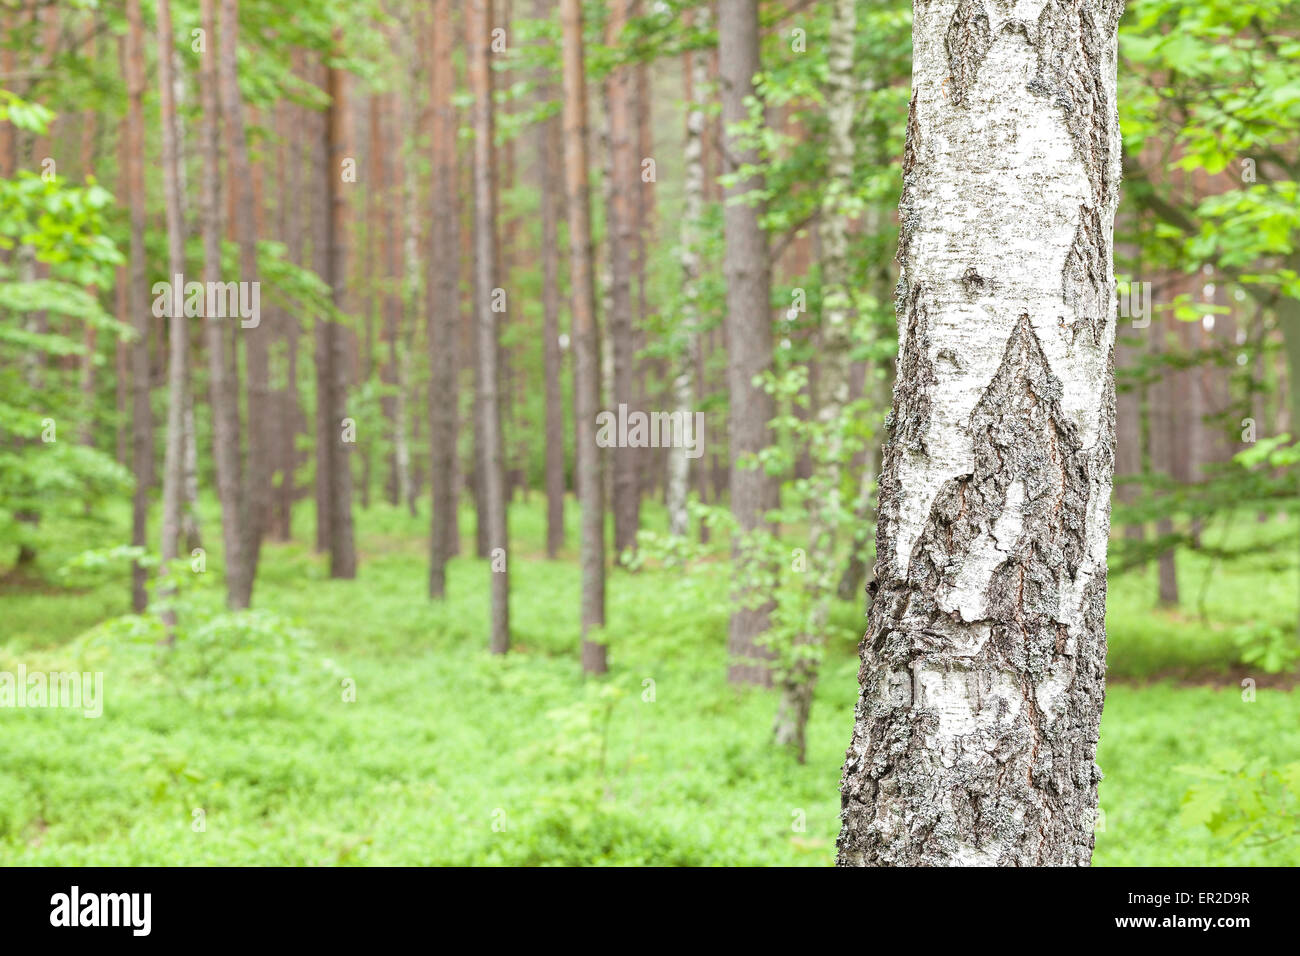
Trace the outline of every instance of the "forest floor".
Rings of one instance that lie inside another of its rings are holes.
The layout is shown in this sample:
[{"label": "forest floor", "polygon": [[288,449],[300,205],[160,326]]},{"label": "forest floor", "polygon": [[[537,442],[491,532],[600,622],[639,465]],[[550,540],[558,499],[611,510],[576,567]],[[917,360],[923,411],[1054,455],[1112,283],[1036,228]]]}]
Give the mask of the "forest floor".
[{"label": "forest floor", "polygon": [[[428,520],[382,504],[357,513],[361,570],[356,581],[331,581],[310,547],[310,502],[298,509],[295,543],[265,546],[252,617],[220,614],[219,557],[186,597],[175,650],[160,648],[156,624],[130,617],[120,563],[58,577],[55,568],[89,545],[83,528],[41,557],[42,582],[0,581],[0,671],[103,671],[103,715],[94,720],[68,709],[0,709],[0,865],[385,864],[830,864],[838,825],[840,766],[852,724],[861,610],[847,603],[838,606],[809,731],[808,763],[800,765],[770,744],[775,692],[731,687],[725,682],[726,584],[723,567],[610,573],[608,619],[610,675],[584,681],[578,657],[577,509],[569,503],[569,550],[553,563],[544,558],[544,501],[537,495],[511,508],[512,653],[495,659],[486,652],[488,570],[482,561],[460,557],[449,568],[449,602],[436,606],[426,598]],[[1191,612],[1155,610],[1153,572],[1113,579],[1108,620],[1111,677],[1102,726],[1098,865],[1299,864],[1300,838],[1234,843],[1179,815],[1196,770],[1230,765],[1235,751],[1276,768],[1300,756],[1300,696],[1261,678],[1253,701],[1243,700],[1233,628],[1263,620],[1289,628],[1295,616],[1296,568],[1278,570],[1261,557],[1220,566],[1180,553],[1180,576]],[[111,514],[101,527],[104,542],[120,540],[127,515]],[[661,511],[650,504],[646,521],[662,523]],[[472,513],[461,526],[472,549]]]}]

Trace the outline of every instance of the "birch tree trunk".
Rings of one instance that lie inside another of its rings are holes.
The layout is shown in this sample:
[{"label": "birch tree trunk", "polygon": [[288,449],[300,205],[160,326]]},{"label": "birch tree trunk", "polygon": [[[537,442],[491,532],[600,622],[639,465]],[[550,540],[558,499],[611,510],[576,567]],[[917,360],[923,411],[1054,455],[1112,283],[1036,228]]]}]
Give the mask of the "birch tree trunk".
[{"label": "birch tree trunk", "polygon": [[580,563],[582,574],[581,617],[583,670],[596,675],[607,671],[606,645],[594,633],[605,626],[604,487],[595,435],[600,383],[600,346],[595,310],[595,283],[593,274],[587,144],[588,130],[583,35],[582,0],[560,0],[563,35],[563,131],[569,240],[576,428],[576,475],[581,515]]},{"label": "birch tree trunk", "polygon": [[[708,53],[703,49],[691,51],[687,56],[684,80],[684,92],[688,110],[686,120],[684,206],[680,240],[684,303],[682,348],[672,386],[674,411],[681,414],[683,422],[691,414],[694,400],[692,377],[699,349],[699,334],[700,224],[704,208],[703,136],[705,129],[705,88],[707,83]],[[685,537],[689,531],[689,519],[687,507],[690,461],[683,449],[668,449],[666,485],[670,535]],[[696,26],[704,29],[708,24],[708,7],[702,7],[696,14]]]},{"label": "birch tree trunk", "polygon": [[1087,865],[1092,857],[1099,771],[1094,762],[1104,690],[1106,554],[1114,447],[1112,234],[1121,163],[1116,98],[1116,28],[1123,0],[1055,0],[1014,9],[977,0],[936,0],[913,5],[913,79],[900,200],[899,367],[881,485],[874,599],[861,649],[860,696],[842,777],[841,865]]},{"label": "birch tree trunk", "polygon": [[474,299],[480,395],[478,425],[484,451],[481,458],[485,513],[481,512],[478,519],[486,522],[491,584],[491,621],[490,650],[503,655],[509,647],[508,580],[508,547],[497,319],[494,304],[498,265],[495,232],[497,201],[493,158],[494,148],[493,76],[490,63],[493,21],[493,0],[472,0],[467,10],[467,41],[469,48],[469,79],[474,98],[473,114],[474,142]]}]

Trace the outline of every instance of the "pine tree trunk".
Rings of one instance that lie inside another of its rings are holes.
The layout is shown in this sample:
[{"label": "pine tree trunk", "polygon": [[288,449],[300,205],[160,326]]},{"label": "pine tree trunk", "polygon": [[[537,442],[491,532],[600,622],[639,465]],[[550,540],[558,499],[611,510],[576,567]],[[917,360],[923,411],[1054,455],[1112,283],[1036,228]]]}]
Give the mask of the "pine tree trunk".
[{"label": "pine tree trunk", "polygon": [[[97,379],[96,370],[98,355],[97,327],[87,322],[83,332],[83,343],[85,350],[80,362],[81,420],[78,430],[78,441],[87,447],[95,448]],[[98,129],[98,112],[91,107],[82,112],[81,170],[84,179],[95,174],[95,148]],[[100,25],[100,14],[96,12],[87,16],[82,41],[89,63],[98,63],[97,40]],[[0,123],[0,178],[10,178],[9,164],[12,159],[12,127],[7,123]],[[91,284],[87,291],[98,302],[99,288]],[[4,65],[0,63],[0,72],[10,72]],[[6,51],[6,57],[11,57],[13,51]],[[0,16],[0,24],[4,24],[5,18]]]},{"label": "pine tree trunk", "polygon": [[1120,145],[1116,107],[1116,28],[1123,0],[1047,0],[1031,20],[1009,20],[1002,7],[977,0],[936,0],[913,8],[913,79],[900,202],[899,367],[880,493],[875,594],[861,651],[860,698],[843,772],[840,865],[1087,865],[1091,857],[1100,773],[1094,762],[1104,692],[1106,555],[1114,448],[1112,232],[1119,183]]},{"label": "pine tree trunk", "polygon": [[[239,606],[247,606],[251,601],[262,537],[269,514],[273,454],[271,429],[268,345],[271,322],[261,321],[255,326],[240,327],[238,335],[245,343],[249,445],[243,493],[247,503],[242,562],[237,580]],[[238,0],[221,0],[220,54],[218,60],[221,106],[230,142],[228,177],[233,193],[233,226],[240,250],[240,280],[245,283],[258,283],[257,238],[255,218],[256,202],[246,140],[242,95],[239,90],[237,67],[238,28]]]},{"label": "pine tree trunk", "polygon": [[455,234],[456,218],[455,198],[457,186],[456,121],[452,56],[453,39],[450,0],[436,0],[434,11],[433,59],[431,65],[431,106],[434,118],[433,145],[432,267],[428,283],[429,311],[428,345],[431,374],[429,396],[432,516],[429,594],[433,598],[444,598],[446,593],[446,564],[454,552],[456,493],[456,355],[459,312],[459,272],[460,252]]},{"label": "pine tree trunk", "polygon": [[[316,316],[313,351],[316,380],[316,411],[315,434],[316,455],[314,488],[315,496],[316,532],[315,551],[326,554],[331,549],[335,459],[334,448],[337,443],[340,424],[335,418],[335,402],[334,341],[338,327],[326,314]],[[319,164],[316,170],[319,201],[312,202],[312,269],[324,282],[330,283],[332,252],[332,222],[334,195],[338,188],[332,184],[341,175],[333,151],[330,131],[331,115],[339,106],[332,102],[326,114],[314,118],[319,147],[313,152]],[[322,86],[328,88],[330,82],[328,66],[322,65],[316,69]]]},{"label": "pine tree trunk", "polygon": [[[562,185],[559,127],[557,119],[549,119],[536,126],[536,145],[540,171],[541,241],[543,284],[543,349],[545,404],[545,483],[547,499],[547,556],[553,560],[564,545],[565,450],[561,379],[562,373],[562,354],[559,342],[560,291],[559,286],[559,213]],[[547,102],[554,98],[555,92],[543,68],[539,68],[537,77],[539,101]],[[549,19],[552,4],[547,0],[534,0],[533,13],[537,20]]]},{"label": "pine tree trunk", "polygon": [[[280,541],[291,541],[293,528],[293,508],[298,496],[296,472],[299,461],[296,438],[302,418],[301,401],[298,390],[298,351],[301,328],[299,316],[292,310],[283,315],[283,332],[286,360],[284,390],[280,405],[280,424],[281,446],[278,453],[281,478],[278,494],[275,534]],[[289,261],[304,268],[304,213],[302,201],[303,166],[307,159],[303,144],[302,107],[295,103],[286,103],[283,124],[286,137],[285,192],[280,198],[281,217]],[[297,77],[302,74],[302,53],[295,50],[292,59],[292,70]]]},{"label": "pine tree trunk", "polygon": [[[1176,472],[1175,427],[1177,408],[1177,395],[1173,370],[1163,367],[1158,381],[1151,388],[1151,471],[1167,480],[1172,480]],[[1160,553],[1157,563],[1158,584],[1157,599],[1162,606],[1175,607],[1180,603],[1176,567],[1176,553],[1174,547],[1166,547]],[[1166,351],[1166,330],[1164,316],[1159,316],[1151,324],[1150,354],[1157,359]],[[1166,538],[1174,533],[1173,522],[1169,516],[1160,516],[1155,523],[1156,539]]]},{"label": "pine tree trunk", "polygon": [[[144,237],[146,225],[144,170],[144,133],[143,100],[145,81],[142,17],[139,0],[127,0],[127,30],[124,49],[124,72],[129,99],[125,131],[127,164],[124,173],[130,216],[130,259],[128,283],[128,310],[137,338],[130,348],[132,404],[132,468],[135,478],[132,508],[132,545],[146,548],[150,483],[154,463],[153,428],[150,398],[150,372],[149,349],[150,329]],[[147,608],[146,569],[136,561],[132,568],[132,607],[139,614]]]},{"label": "pine tree trunk", "polygon": [[[633,93],[636,120],[635,167],[633,178],[635,220],[633,232],[633,256],[636,279],[636,325],[633,338],[636,355],[634,360],[635,398],[640,409],[648,411],[651,399],[648,383],[652,370],[656,380],[667,380],[670,375],[663,357],[648,357],[643,354],[649,342],[648,323],[652,312],[648,288],[649,274],[648,251],[653,240],[656,179],[646,177],[645,161],[654,157],[654,144],[652,123],[654,90],[647,61],[643,60],[634,66]],[[666,462],[674,450],[648,447],[638,450],[638,527],[640,497],[644,494],[654,495],[663,477],[666,497]],[[644,17],[646,8],[643,0],[632,0],[631,15],[636,18]]]},{"label": "pine tree trunk", "polygon": [[[169,343],[167,431],[166,435],[160,556],[162,563],[161,574],[164,578],[174,573],[180,538],[185,474],[188,341],[188,321],[182,308],[170,307],[168,314]],[[158,74],[162,137],[162,159],[168,245],[169,282],[180,282],[185,270],[185,235],[181,169],[183,163],[176,110],[172,52],[174,47],[170,0],[158,0],[157,10]],[[174,639],[175,613],[167,610],[164,615],[169,630],[168,639]],[[179,289],[169,300],[172,304],[180,301]]]},{"label": "pine tree trunk", "polygon": [[[230,319],[207,314],[204,325],[209,365],[209,402],[212,412],[213,450],[224,552],[227,606],[233,610],[248,606],[239,582],[245,579],[244,536],[245,513],[241,484],[240,423],[238,405],[238,380],[231,373],[232,365],[227,356],[227,325]],[[200,146],[203,163],[200,199],[200,224],[204,249],[204,279],[207,284],[221,281],[221,269],[220,138],[221,116],[219,102],[216,49],[209,49],[199,60],[200,99],[203,113]],[[216,0],[201,0],[201,22],[209,43],[215,44],[217,35]]]},{"label": "pine tree trunk", "polygon": [[[611,405],[636,409],[635,362],[632,286],[632,258],[634,250],[635,185],[639,177],[639,164],[634,152],[633,71],[629,66],[616,66],[605,81],[610,180],[609,189],[610,200],[606,212],[609,265],[609,308],[607,325],[612,361]],[[639,449],[619,448],[612,450],[612,501],[615,559],[620,562],[625,551],[635,548],[639,517]],[[613,0],[606,26],[606,43],[612,48],[618,45],[628,20],[630,0]]]},{"label": "pine tree trunk", "polygon": [[474,221],[474,275],[478,377],[480,392],[478,426],[484,452],[481,458],[484,512],[478,517],[486,522],[488,554],[491,579],[491,624],[490,649],[496,655],[509,651],[508,581],[505,473],[501,414],[497,313],[493,311],[497,272],[497,248],[495,234],[497,203],[493,156],[494,146],[493,79],[491,67],[491,32],[494,24],[492,0],[471,0],[467,10],[467,40],[469,47],[469,78],[473,99],[475,216]]},{"label": "pine tree trunk", "polygon": [[398,88],[398,129],[396,138],[400,151],[402,164],[401,201],[402,216],[401,297],[397,339],[402,343],[396,369],[397,387],[394,434],[397,484],[399,501],[412,516],[416,515],[410,441],[411,425],[410,407],[412,395],[411,360],[416,317],[416,301],[419,288],[419,228],[416,206],[416,172],[413,149],[407,150],[407,134],[415,138],[414,91],[416,54],[414,24],[404,23],[402,48],[411,72]]},{"label": "pine tree trunk", "polygon": [[[349,366],[346,335],[338,323],[329,322],[329,408],[331,413],[327,426],[330,476],[329,517],[330,577],[344,579],[355,579],[357,569],[351,506],[352,501],[351,442],[343,425],[347,418],[346,399],[349,380]],[[329,167],[328,176],[330,207],[328,243],[329,257],[328,275],[334,307],[346,315],[354,307],[348,281],[350,206],[342,173],[344,160],[351,157],[346,71],[332,65],[328,71],[328,90],[331,102],[327,126]],[[335,27],[334,41],[336,48],[341,46],[341,28]]]},{"label": "pine tree trunk", "polygon": [[[1116,475],[1135,480],[1146,472],[1147,451],[1142,424],[1142,411],[1147,390],[1145,386],[1117,391],[1117,412]],[[1138,349],[1121,341],[1127,330],[1121,327],[1117,331],[1116,360],[1117,369],[1135,365],[1139,353]],[[1127,505],[1135,505],[1140,498],[1140,489],[1130,481],[1116,488],[1116,499]],[[1123,528],[1126,538],[1141,543],[1145,536],[1145,529],[1141,523],[1130,523]],[[1130,249],[1136,278],[1142,276],[1140,231],[1139,238]],[[1133,227],[1140,230],[1140,221],[1134,217]]]},{"label": "pine tree trunk", "polygon": [[595,308],[595,282],[593,273],[587,145],[588,128],[581,0],[559,0],[563,30],[563,132],[565,178],[568,220],[576,431],[576,476],[581,514],[580,564],[582,575],[581,616],[583,670],[590,674],[601,674],[607,671],[607,652],[602,633],[605,623],[604,487],[595,435],[600,379],[600,347]]},{"label": "pine tree trunk", "polygon": [[[776,414],[772,396],[753,383],[772,363],[773,343],[770,303],[770,261],[766,235],[760,222],[761,206],[737,199],[762,186],[761,176],[753,175],[724,188],[724,209],[727,352],[730,411],[731,508],[743,534],[765,525],[765,514],[778,504],[778,483],[761,468],[737,466],[741,459],[759,452],[771,443],[768,424]],[[755,148],[743,148],[733,127],[749,120],[748,100],[754,96],[753,76],[760,70],[758,0],[718,0],[719,62],[723,121],[726,126],[723,150],[723,171],[728,174],[759,161]],[[729,625],[728,649],[732,659],[728,674],[733,683],[770,684],[769,654],[757,641],[767,629],[771,603],[750,607],[739,581]],[[738,578],[748,577],[745,565],[752,559],[739,548],[732,547]]]}]

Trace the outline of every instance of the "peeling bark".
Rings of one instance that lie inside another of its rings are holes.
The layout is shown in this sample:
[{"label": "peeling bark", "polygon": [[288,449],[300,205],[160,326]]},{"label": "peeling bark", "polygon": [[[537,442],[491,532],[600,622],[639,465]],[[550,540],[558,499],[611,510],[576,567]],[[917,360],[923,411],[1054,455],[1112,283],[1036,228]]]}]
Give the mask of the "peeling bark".
[{"label": "peeling bark", "polygon": [[1112,232],[1119,177],[1119,135],[1115,104],[1116,26],[1123,3],[1108,0],[1047,0],[1033,22],[1002,15],[1007,5],[964,1],[915,4],[913,86],[900,221],[898,312],[902,343],[881,483],[874,598],[861,650],[860,697],[843,773],[840,865],[1087,865],[1091,859],[1099,773],[1094,761],[1104,691],[1106,554],[1114,447]]}]

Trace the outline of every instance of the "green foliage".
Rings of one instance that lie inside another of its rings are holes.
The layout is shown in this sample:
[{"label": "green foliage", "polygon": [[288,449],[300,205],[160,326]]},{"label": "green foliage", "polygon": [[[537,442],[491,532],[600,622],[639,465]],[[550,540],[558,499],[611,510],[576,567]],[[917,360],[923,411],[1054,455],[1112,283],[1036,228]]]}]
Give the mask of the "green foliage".
[{"label": "green foliage", "polygon": [[1245,843],[1257,846],[1265,846],[1282,841],[1293,841],[1300,836],[1300,761],[1274,766],[1267,757],[1251,759],[1236,750],[1216,752],[1209,766],[1183,766],[1176,769],[1197,780],[1184,794],[1179,820],[1190,827],[1203,826],[1217,837],[1236,845]]},{"label": "green foliage", "polygon": [[1281,627],[1274,624],[1262,622],[1237,629],[1232,637],[1239,650],[1241,663],[1248,665],[1254,665],[1271,674],[1294,670],[1300,662],[1300,643],[1292,627]]},{"label": "green foliage", "polygon": [[[329,581],[307,544],[267,545],[254,615],[218,611],[219,580],[182,588],[177,645],[163,647],[158,619],[123,616],[127,557],[97,551],[120,537],[128,511],[111,509],[112,526],[81,542],[92,546],[64,587],[1,597],[0,669],[103,671],[105,712],[97,721],[57,709],[3,711],[8,731],[0,741],[0,863],[179,864],[826,865],[838,827],[838,776],[854,701],[861,608],[836,603],[809,730],[808,764],[799,766],[769,745],[773,692],[734,689],[725,682],[727,543],[720,529],[711,548],[684,546],[692,565],[665,567],[648,557],[636,573],[615,571],[609,594],[610,676],[584,681],[577,663],[576,550],[557,562],[543,560],[544,508],[537,497],[511,509],[516,645],[504,661],[485,653],[486,563],[467,557],[451,562],[447,605],[431,604],[423,593],[427,520],[383,505],[358,513],[359,545],[368,556],[357,582]],[[1172,631],[1188,656],[1211,634],[1170,623],[1146,632],[1133,624],[1152,620],[1144,598],[1122,586],[1110,601],[1111,673],[1100,747],[1106,829],[1098,834],[1097,864],[1300,863],[1297,840],[1235,843],[1178,815],[1186,785],[1173,768],[1213,764],[1213,748],[1234,747],[1280,769],[1300,747],[1300,715],[1293,692],[1263,689],[1247,704],[1230,681],[1216,687],[1133,686],[1122,679],[1142,644]],[[117,620],[79,635],[73,622],[97,620],[107,604]],[[1264,816],[1254,830],[1262,841],[1286,832]],[[311,535],[309,503],[295,516],[304,541]],[[342,679],[355,681],[356,702],[344,702]],[[663,527],[662,509],[647,508],[650,527]],[[207,575],[220,574],[220,553],[214,547]],[[569,542],[577,541],[577,512],[570,508]],[[473,524],[468,511],[461,521],[469,547]],[[204,810],[205,830],[194,830],[196,808]]]},{"label": "green foliage", "polygon": [[[106,234],[112,196],[92,180],[79,187],[56,175],[44,176],[21,170],[14,179],[0,180],[0,250],[10,251],[0,261],[0,544],[32,555],[50,543],[42,518],[59,518],[86,526],[96,523],[95,505],[129,488],[129,474],[110,458],[78,440],[95,414],[77,387],[77,379],[55,364],[87,356],[83,329],[123,336],[129,331],[106,313],[88,286],[108,285],[122,257]],[[12,114],[20,102],[8,95],[6,109]],[[48,277],[37,277],[37,263],[45,267]]]}]

